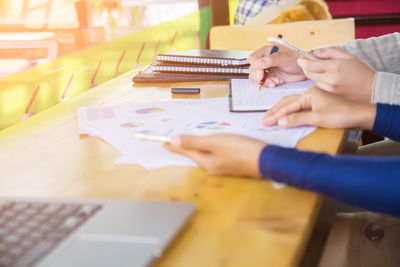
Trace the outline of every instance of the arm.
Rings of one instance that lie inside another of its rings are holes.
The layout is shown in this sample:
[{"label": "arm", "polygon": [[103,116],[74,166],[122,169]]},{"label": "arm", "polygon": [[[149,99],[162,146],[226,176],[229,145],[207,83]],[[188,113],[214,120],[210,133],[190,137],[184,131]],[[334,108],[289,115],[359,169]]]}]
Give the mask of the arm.
[{"label": "arm", "polygon": [[276,181],[300,188],[328,195],[340,201],[374,211],[400,216],[400,158],[384,158],[362,157],[341,155],[337,156],[301,151],[270,145],[265,147],[261,153],[259,160],[260,171],[262,175]]},{"label": "arm", "polygon": [[377,110],[375,120],[371,131],[379,135],[385,136],[391,139],[396,141],[400,141],[400,105],[392,105],[377,103]]},{"label": "arm", "polygon": [[[395,157],[387,158],[347,156],[348,155],[333,156],[318,153],[306,152],[269,145],[264,148],[259,159],[259,167],[263,177],[267,177],[276,181],[297,187],[328,195],[344,202],[371,210],[393,215],[400,216],[400,158]],[[375,121],[372,130],[373,132],[387,136],[396,140],[400,140],[400,106],[396,106],[378,103]]]},{"label": "arm", "polygon": [[[372,89],[371,103],[379,103],[377,102],[392,104],[400,105],[400,75],[398,74],[382,72],[376,72],[376,73]],[[398,64],[400,67],[400,62]]]},{"label": "arm", "polygon": [[[216,135],[204,137],[186,136],[175,136],[171,143],[164,144],[165,148],[191,158],[210,173],[218,175],[240,175],[259,178],[263,176],[298,187],[330,195],[342,201],[370,209],[400,216],[400,158],[367,158],[352,156],[332,156],[283,148],[271,145],[267,147],[264,142],[237,135]],[[268,111],[262,123],[270,125],[277,124],[286,127],[293,127],[301,125],[315,125],[330,128],[358,127],[372,130],[377,133],[383,134],[400,141],[400,106],[394,106],[382,104],[375,105],[355,103],[314,87],[311,87],[305,94],[298,96],[290,96],[283,99]]]},{"label": "arm", "polygon": [[392,34],[388,34],[380,37],[376,37],[365,39],[359,39],[347,42],[340,45],[338,47],[356,56],[365,62],[378,72],[383,72],[400,73],[400,33],[394,33]]},{"label": "arm", "polygon": [[367,39],[360,39],[348,42],[338,46],[340,48],[356,56],[365,62],[377,71],[375,77],[372,89],[371,103],[375,103],[379,102],[393,104],[400,104],[400,75],[397,73],[400,73],[400,33],[394,33],[379,37],[375,37]]}]

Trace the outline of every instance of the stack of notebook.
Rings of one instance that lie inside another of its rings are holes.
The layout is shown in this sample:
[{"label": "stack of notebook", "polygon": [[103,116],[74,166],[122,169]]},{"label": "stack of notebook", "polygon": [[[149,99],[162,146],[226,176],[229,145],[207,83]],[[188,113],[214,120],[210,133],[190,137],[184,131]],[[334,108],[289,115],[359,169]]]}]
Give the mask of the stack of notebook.
[{"label": "stack of notebook", "polygon": [[252,52],[248,51],[218,50],[197,49],[171,53],[166,53],[157,55],[153,64],[146,67],[138,74],[133,79],[134,82],[163,82],[196,81],[203,81],[228,80],[232,78],[247,78],[249,73],[249,64],[246,57]]}]

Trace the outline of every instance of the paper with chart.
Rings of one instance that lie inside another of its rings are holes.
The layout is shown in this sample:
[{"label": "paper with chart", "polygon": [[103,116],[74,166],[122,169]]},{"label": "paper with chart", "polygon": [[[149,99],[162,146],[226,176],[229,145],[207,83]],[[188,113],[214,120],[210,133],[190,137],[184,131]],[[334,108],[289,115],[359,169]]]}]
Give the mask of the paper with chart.
[{"label": "paper with chart", "polygon": [[269,109],[283,97],[290,95],[297,94],[301,94],[314,84],[313,80],[308,80],[297,82],[286,83],[281,85],[274,88],[270,88],[264,87],[259,90],[259,85],[256,83],[248,79],[231,79],[231,96],[231,103],[230,109],[233,111],[264,111]]},{"label": "paper with chart", "polygon": [[78,109],[79,132],[100,137],[120,151],[122,155],[116,162],[123,164],[139,164],[147,168],[156,168],[174,165],[187,166],[197,166],[194,162],[187,158],[168,151],[162,148],[162,143],[150,141],[137,140],[131,137],[132,133],[139,133],[172,136],[180,134],[188,134],[201,136],[222,133],[239,134],[259,139],[269,143],[293,148],[299,140],[313,131],[315,127],[302,127],[291,129],[282,129],[276,126],[272,127],[264,127],[259,123],[264,113],[232,113],[228,111],[229,101],[226,97],[220,98],[193,100],[174,100],[165,102],[127,105],[110,107],[83,107]]}]

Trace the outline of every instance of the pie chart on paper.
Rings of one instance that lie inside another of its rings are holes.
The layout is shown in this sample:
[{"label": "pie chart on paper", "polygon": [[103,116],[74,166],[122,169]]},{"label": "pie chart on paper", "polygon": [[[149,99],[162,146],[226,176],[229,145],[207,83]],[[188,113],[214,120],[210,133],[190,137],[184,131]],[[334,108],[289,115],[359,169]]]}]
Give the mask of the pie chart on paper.
[{"label": "pie chart on paper", "polygon": [[149,107],[151,108],[146,108],[140,109],[135,111],[135,113],[140,114],[147,114],[154,113],[163,112],[166,110],[162,108]]}]

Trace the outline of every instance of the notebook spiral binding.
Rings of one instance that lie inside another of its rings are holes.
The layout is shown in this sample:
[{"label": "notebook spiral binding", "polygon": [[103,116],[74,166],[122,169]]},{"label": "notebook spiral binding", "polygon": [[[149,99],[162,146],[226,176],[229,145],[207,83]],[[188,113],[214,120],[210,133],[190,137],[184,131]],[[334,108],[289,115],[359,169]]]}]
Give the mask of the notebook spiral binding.
[{"label": "notebook spiral binding", "polygon": [[240,66],[248,64],[248,63],[247,59],[238,60],[236,59],[226,59],[218,58],[196,57],[181,56],[161,55],[157,55],[155,59],[158,61],[165,62],[173,62],[182,63],[197,64],[210,65],[231,66]]}]

